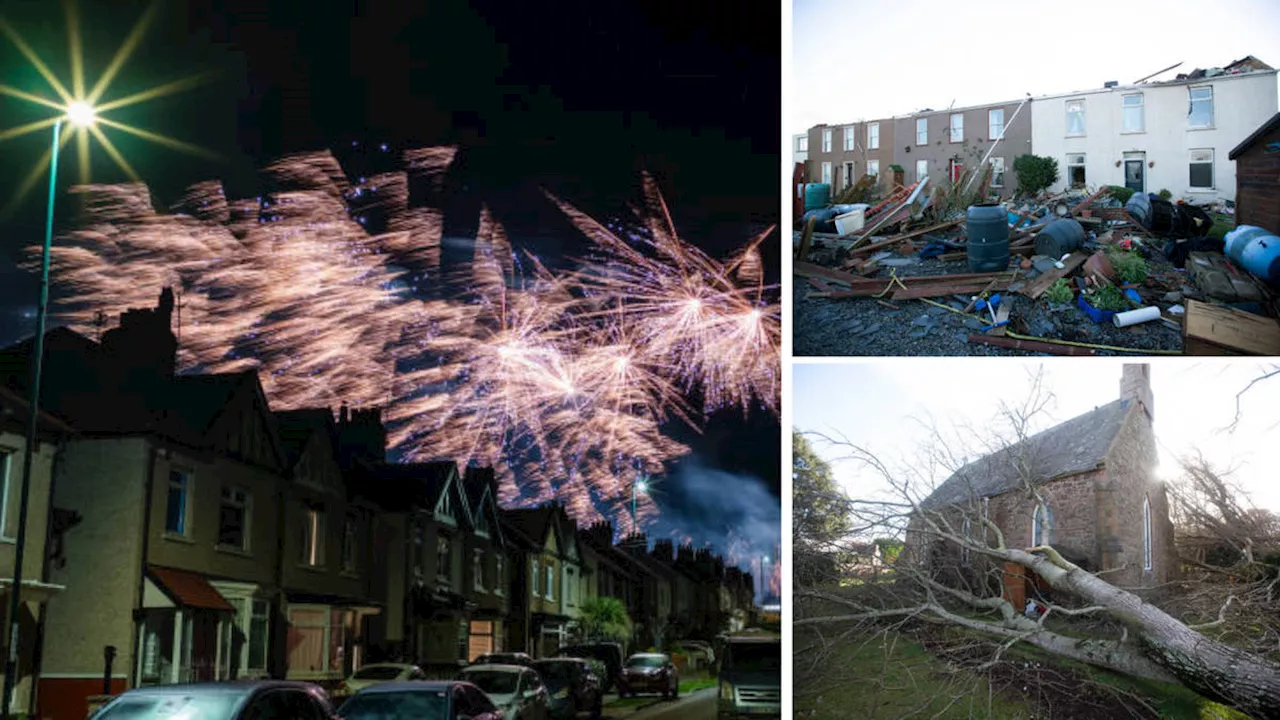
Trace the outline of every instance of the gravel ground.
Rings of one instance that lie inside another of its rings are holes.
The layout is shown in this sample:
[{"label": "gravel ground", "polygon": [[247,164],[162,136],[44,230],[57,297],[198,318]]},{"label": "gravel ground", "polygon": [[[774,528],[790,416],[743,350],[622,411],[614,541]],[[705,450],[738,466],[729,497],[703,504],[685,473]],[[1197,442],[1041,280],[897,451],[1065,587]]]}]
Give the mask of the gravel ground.
[{"label": "gravel ground", "polygon": [[[801,277],[793,283],[793,353],[797,356],[949,356],[1044,355],[966,342],[969,334],[979,332],[982,326],[978,321],[917,300],[896,301],[897,311],[868,298],[830,300],[806,297],[813,288]],[[1182,350],[1181,332],[1159,321],[1120,329],[1109,323],[1094,323],[1077,306],[1055,307],[1042,298],[1035,302],[1017,293],[1004,293],[1005,302],[1012,302],[1009,329],[1023,335],[1143,350]],[[1167,288],[1194,296],[1194,289],[1182,286],[1187,280],[1184,272],[1174,269],[1159,252],[1147,253],[1150,276],[1160,279],[1159,286],[1142,289],[1143,297],[1165,309],[1181,299],[1170,295],[1170,301],[1163,301]],[[941,263],[933,259],[891,268],[901,277],[969,273],[965,262]],[[930,299],[962,310],[968,298],[949,296]],[[1132,356],[1141,354],[1098,350],[1097,355]],[[884,268],[874,277],[889,279],[890,268]]]}]

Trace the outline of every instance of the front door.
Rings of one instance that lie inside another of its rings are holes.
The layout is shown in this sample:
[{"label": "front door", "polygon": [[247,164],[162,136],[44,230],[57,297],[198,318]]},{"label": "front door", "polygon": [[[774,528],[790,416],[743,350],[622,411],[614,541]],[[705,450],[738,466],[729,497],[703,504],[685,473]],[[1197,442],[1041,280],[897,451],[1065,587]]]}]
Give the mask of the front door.
[{"label": "front door", "polygon": [[951,182],[958,182],[963,172],[963,164],[957,161],[953,160],[951,162]]},{"label": "front door", "polygon": [[1145,153],[1124,153],[1124,167],[1125,187],[1140,193],[1145,191]]}]

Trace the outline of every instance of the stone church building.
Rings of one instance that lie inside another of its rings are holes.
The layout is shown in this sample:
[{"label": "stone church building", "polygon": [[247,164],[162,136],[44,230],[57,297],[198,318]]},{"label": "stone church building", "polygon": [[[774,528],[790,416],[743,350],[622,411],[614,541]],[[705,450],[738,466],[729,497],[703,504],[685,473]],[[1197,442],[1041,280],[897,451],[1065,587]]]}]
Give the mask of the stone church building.
[{"label": "stone church building", "polygon": [[[1151,587],[1175,578],[1178,566],[1165,486],[1155,475],[1157,452],[1153,426],[1154,404],[1148,364],[1124,364],[1118,399],[967,464],[946,480],[920,505],[924,510],[942,511],[957,531],[994,540],[994,533],[987,532],[978,517],[987,517],[1002,531],[1007,547],[1054,546],[1065,558],[1123,588]],[[952,543],[925,538],[916,519],[908,532],[907,545],[933,565],[955,568],[980,567],[983,561]],[[1023,588],[1021,568],[1006,567],[1005,593],[1018,607],[1035,580]]]}]

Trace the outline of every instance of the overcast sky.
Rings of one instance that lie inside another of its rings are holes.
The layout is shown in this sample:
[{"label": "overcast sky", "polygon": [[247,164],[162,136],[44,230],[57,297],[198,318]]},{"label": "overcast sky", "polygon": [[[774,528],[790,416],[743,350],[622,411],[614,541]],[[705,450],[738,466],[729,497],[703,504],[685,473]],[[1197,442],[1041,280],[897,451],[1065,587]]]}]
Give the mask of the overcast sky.
[{"label": "overcast sky", "polygon": [[[891,464],[912,462],[928,433],[921,424],[935,424],[946,431],[957,426],[985,427],[998,413],[1000,399],[1013,402],[1026,395],[1029,378],[1041,363],[1010,359],[949,358],[944,361],[895,358],[891,361],[850,364],[795,364],[793,371],[793,416],[796,429],[830,433],[834,429]],[[1177,359],[1151,360],[1156,433],[1161,455],[1159,474],[1168,479],[1176,469],[1174,458],[1199,448],[1211,462],[1237,468],[1235,478],[1247,489],[1256,505],[1280,512],[1280,441],[1280,375],[1257,384],[1241,398],[1242,419],[1233,433],[1225,431],[1236,413],[1236,394],[1272,366],[1252,361]],[[1118,398],[1122,360],[1049,359],[1043,362],[1045,387],[1056,396],[1047,414],[1038,420],[1037,429],[1050,427]],[[837,462],[841,452],[817,446],[820,454],[836,462],[835,477],[855,497],[883,497],[883,482],[852,464]]]},{"label": "overcast sky", "polygon": [[783,121],[792,135],[820,123],[832,124],[907,114],[925,108],[959,107],[1102,87],[1107,80],[1127,84],[1181,61],[1183,66],[1155,79],[1172,79],[1177,72],[1222,66],[1251,54],[1274,67],[1280,67],[1280,3],[1273,0],[1161,0],[1155,3],[1101,1],[988,0],[963,4],[954,0],[896,0],[892,2],[849,2],[845,0],[793,0],[793,49],[791,101]]}]

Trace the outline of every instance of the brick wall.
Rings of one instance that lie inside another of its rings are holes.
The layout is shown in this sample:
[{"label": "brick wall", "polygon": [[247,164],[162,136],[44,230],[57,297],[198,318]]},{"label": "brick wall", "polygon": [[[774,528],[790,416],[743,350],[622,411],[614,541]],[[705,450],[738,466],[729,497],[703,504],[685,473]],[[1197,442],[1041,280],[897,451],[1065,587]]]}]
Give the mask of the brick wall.
[{"label": "brick wall", "polygon": [[1280,151],[1266,152],[1268,143],[1280,141],[1280,127],[1258,139],[1247,151],[1236,159],[1237,192],[1236,197],[1237,210],[1236,217],[1237,224],[1258,226],[1276,234],[1280,234]]},{"label": "brick wall", "polygon": [[[1098,478],[1097,522],[1103,567],[1118,570],[1106,576],[1109,581],[1124,586],[1149,586],[1171,580],[1176,572],[1176,559],[1164,485],[1154,477],[1157,454],[1151,421],[1136,406],[1130,409],[1107,457],[1105,470]],[[1152,524],[1152,570],[1144,570],[1144,531],[1143,510],[1144,500],[1150,501]]]},{"label": "brick wall", "polygon": [[[1051,512],[1051,544],[1066,556],[1083,561],[1092,569],[1098,568],[1097,539],[1095,524],[1095,472],[1088,472],[1057,479],[1038,487]],[[1032,522],[1036,499],[1025,490],[1015,490],[991,499],[989,512],[991,519],[1003,530],[1006,546],[1024,548],[1031,546]]]}]

